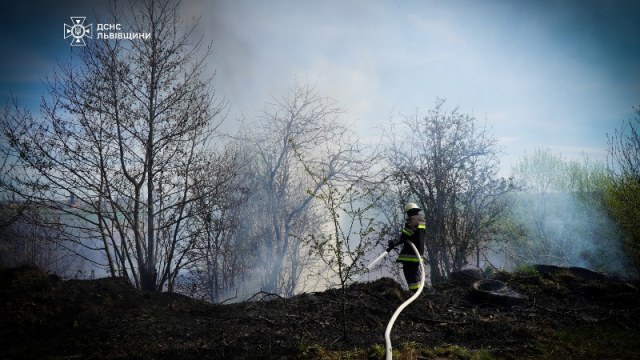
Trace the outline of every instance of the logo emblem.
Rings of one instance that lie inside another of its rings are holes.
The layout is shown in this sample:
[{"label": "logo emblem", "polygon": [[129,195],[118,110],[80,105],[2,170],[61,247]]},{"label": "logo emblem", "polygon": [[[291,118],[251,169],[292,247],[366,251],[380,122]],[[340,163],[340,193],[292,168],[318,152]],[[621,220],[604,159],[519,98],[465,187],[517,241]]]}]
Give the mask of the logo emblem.
[{"label": "logo emblem", "polygon": [[92,38],[92,24],[91,24],[85,26],[84,24],[86,17],[70,17],[73,25],[64,24],[64,39],[71,37],[73,38],[71,42],[70,46],[87,46],[84,39],[85,37]]}]

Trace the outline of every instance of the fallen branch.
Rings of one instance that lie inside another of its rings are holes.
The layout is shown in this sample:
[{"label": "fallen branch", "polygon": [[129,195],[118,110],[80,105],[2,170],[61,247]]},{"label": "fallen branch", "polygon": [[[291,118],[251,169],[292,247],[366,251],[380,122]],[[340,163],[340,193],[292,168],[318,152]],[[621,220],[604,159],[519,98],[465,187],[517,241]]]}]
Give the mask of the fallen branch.
[{"label": "fallen branch", "polygon": [[266,297],[276,297],[280,299],[284,300],[284,298],[278,294],[266,292],[261,290],[257,293],[253,295],[245,301],[245,303],[248,302],[252,301],[255,298],[260,295],[263,295],[263,297],[259,299],[259,301],[263,301]]},{"label": "fallen branch", "polygon": [[228,301],[235,299],[239,296],[237,296],[238,294],[238,288],[236,288],[235,291],[235,296],[228,298],[220,302],[219,304],[224,304]]}]

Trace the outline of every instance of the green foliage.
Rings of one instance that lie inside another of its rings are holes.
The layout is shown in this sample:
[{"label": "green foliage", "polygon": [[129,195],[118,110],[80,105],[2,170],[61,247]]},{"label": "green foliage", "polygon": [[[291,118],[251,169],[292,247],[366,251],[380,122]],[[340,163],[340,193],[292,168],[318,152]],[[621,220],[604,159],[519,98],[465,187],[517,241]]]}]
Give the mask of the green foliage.
[{"label": "green foliage", "polygon": [[538,148],[531,154],[525,154],[519,161],[514,168],[516,183],[520,189],[535,193],[544,193],[552,191],[561,191],[566,189],[568,183],[566,167],[567,167],[566,161],[559,155],[553,153],[548,149]]},{"label": "green foliage", "polygon": [[433,353],[435,358],[442,359],[449,359],[472,360],[491,360],[495,358],[489,352],[482,350],[472,350],[456,345],[450,345],[448,346],[434,348]]},{"label": "green foliage", "polygon": [[515,272],[521,275],[529,276],[538,275],[538,272],[533,264],[527,264],[529,263],[525,264],[522,264],[517,266],[515,270]]},{"label": "green foliage", "polygon": [[514,169],[514,177],[520,191],[512,196],[509,219],[503,220],[503,228],[508,232],[503,236],[507,250],[515,263],[546,263],[550,264],[587,266],[596,270],[612,272],[623,272],[625,266],[618,260],[623,256],[620,240],[615,224],[612,220],[606,206],[605,193],[606,186],[610,182],[603,163],[586,159],[581,161],[564,159],[561,155],[552,153],[549,149],[537,149],[533,154],[524,156]]},{"label": "green foliage", "polygon": [[380,344],[374,344],[371,348],[369,352],[371,358],[380,359],[384,357],[386,353],[386,349],[384,345]]},{"label": "green foliage", "polygon": [[619,227],[626,253],[635,269],[636,273],[640,273],[640,182],[633,179],[620,179],[609,184],[606,193],[606,203],[609,210]]},{"label": "green foliage", "polygon": [[493,278],[494,277],[496,273],[496,269],[492,266],[486,266],[483,271],[485,275],[485,277],[489,278]]},{"label": "green foliage", "polygon": [[607,168],[610,178],[605,194],[606,204],[610,212],[620,229],[626,253],[635,269],[636,275],[640,274],[640,107],[634,109],[637,115],[635,119],[623,123],[622,127],[614,132],[613,136],[608,136],[609,152]]}]

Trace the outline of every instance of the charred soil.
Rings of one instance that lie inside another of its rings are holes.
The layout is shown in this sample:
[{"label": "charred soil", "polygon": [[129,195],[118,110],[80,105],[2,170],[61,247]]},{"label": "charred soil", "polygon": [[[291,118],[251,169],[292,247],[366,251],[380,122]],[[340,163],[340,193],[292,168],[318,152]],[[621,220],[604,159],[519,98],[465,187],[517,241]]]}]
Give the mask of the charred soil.
[{"label": "charred soil", "polygon": [[[370,359],[380,359],[384,353],[384,330],[394,310],[410,296],[392,279],[350,285],[345,293],[347,336],[343,336],[341,290],[336,290],[300,295],[286,299],[262,292],[246,302],[224,305],[212,304],[169,293],[148,293],[137,290],[122,278],[65,281],[34,268],[23,268],[0,270],[0,359]],[[514,306],[472,295],[472,282],[462,280],[429,288],[401,314],[392,331],[396,359],[640,359],[640,293],[636,284],[609,278],[588,279],[566,268],[529,274],[497,273],[494,278],[509,287],[511,293],[519,293],[525,299]]]}]

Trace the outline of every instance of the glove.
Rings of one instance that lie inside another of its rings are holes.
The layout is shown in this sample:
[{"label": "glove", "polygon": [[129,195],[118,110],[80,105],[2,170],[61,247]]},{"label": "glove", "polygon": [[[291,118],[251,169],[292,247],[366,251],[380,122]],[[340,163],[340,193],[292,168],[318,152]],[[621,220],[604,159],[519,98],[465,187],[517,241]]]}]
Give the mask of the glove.
[{"label": "glove", "polygon": [[388,246],[386,250],[388,252],[390,252],[396,245],[395,246],[395,241],[393,240],[389,240],[388,242]]}]

